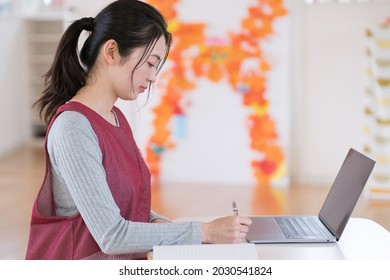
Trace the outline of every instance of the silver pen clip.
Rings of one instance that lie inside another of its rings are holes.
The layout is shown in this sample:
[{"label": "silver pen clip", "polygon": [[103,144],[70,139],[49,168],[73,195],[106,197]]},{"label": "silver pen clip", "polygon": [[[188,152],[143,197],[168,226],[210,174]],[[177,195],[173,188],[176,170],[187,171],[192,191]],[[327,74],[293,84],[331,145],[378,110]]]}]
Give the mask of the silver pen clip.
[{"label": "silver pen clip", "polygon": [[233,214],[234,216],[238,216],[238,210],[237,205],[235,201],[232,202],[233,210]]}]

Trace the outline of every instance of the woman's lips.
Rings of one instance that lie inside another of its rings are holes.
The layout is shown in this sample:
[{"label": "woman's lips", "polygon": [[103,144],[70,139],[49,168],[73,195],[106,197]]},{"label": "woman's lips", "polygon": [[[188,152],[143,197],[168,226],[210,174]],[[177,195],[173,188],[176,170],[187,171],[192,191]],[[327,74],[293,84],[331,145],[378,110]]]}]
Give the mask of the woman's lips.
[{"label": "woman's lips", "polygon": [[143,93],[147,88],[142,86],[138,89],[140,89],[140,93]]}]

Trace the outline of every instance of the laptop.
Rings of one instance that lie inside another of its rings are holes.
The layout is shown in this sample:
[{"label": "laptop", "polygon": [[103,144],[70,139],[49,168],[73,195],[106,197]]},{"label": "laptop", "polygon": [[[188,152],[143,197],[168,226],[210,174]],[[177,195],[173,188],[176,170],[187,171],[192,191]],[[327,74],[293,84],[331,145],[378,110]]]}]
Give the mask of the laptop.
[{"label": "laptop", "polygon": [[318,216],[257,216],[251,217],[252,224],[247,235],[248,242],[253,243],[300,243],[304,242],[315,243],[335,242],[339,240],[350,217],[375,164],[374,160],[351,148],[348,152],[346,157],[323,204]]}]

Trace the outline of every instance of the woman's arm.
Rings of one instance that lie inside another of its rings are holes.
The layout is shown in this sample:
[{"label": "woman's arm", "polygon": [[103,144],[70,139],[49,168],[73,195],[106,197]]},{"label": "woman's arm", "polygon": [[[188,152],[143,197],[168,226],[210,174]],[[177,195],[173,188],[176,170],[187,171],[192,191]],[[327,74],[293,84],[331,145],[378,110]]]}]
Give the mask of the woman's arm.
[{"label": "woman's arm", "polygon": [[167,217],[156,214],[154,211],[151,211],[151,215],[150,220],[151,224],[152,222],[159,223],[169,223],[171,222]]},{"label": "woman's arm", "polygon": [[154,245],[171,244],[192,244],[201,243],[201,226],[200,222],[176,223],[139,223],[127,221],[120,215],[120,211],[115,202],[108,187],[102,162],[102,157],[97,138],[89,122],[82,114],[75,112],[65,112],[58,116],[50,131],[48,141],[48,151],[52,166],[53,176],[58,177],[56,181],[61,185],[55,187],[63,191],[56,191],[66,197],[56,196],[56,203],[60,201],[66,201],[67,207],[73,208],[80,213],[92,235],[104,253],[111,254],[117,254],[149,251]]}]

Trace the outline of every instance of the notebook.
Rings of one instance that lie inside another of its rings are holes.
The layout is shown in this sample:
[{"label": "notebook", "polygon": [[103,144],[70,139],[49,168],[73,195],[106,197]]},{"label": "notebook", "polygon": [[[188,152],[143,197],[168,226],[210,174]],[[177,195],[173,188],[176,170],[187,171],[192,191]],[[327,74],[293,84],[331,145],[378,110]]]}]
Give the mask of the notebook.
[{"label": "notebook", "polygon": [[339,240],[352,213],[375,164],[374,160],[351,148],[348,152],[344,161],[323,204],[318,216],[259,216],[251,217],[253,222],[247,234],[247,240],[251,243],[274,243],[327,242],[335,242]]},{"label": "notebook", "polygon": [[245,243],[238,244],[210,244],[188,245],[171,245],[153,246],[152,259],[157,260],[254,260],[258,259],[257,253],[256,249],[255,244]]}]

